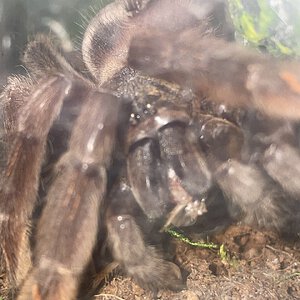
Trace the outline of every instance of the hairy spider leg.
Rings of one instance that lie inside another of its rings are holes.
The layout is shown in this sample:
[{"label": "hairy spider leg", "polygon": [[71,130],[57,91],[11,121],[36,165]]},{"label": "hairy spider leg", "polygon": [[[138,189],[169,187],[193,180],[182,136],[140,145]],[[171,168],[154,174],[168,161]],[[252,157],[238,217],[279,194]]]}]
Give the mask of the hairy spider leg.
[{"label": "hairy spider leg", "polygon": [[273,117],[299,120],[300,114],[300,65],[296,62],[281,62],[269,56],[260,54],[240,46],[194,30],[184,30],[179,33],[173,34],[158,32],[148,32],[135,37],[130,47],[128,56],[129,63],[133,68],[143,71],[149,75],[163,78],[191,88],[198,94],[207,96],[214,101],[236,106],[255,108]]},{"label": "hairy spider leg", "polygon": [[57,172],[56,177],[49,191],[46,201],[46,205],[38,224],[37,240],[33,255],[33,268],[23,286],[18,299],[75,299],[80,277],[91,257],[98,230],[98,220],[102,201],[106,191],[107,178],[106,171],[109,166],[112,152],[114,147],[116,127],[118,123],[119,106],[120,100],[108,94],[91,91],[88,95],[73,129],[69,143],[69,150],[60,159],[56,166]]},{"label": "hairy spider leg", "polygon": [[[15,126],[16,131],[10,130],[8,140],[12,143],[8,146],[7,163],[1,171],[0,194],[0,209],[1,213],[0,228],[0,235],[1,255],[3,255],[5,267],[12,284],[20,282],[30,266],[30,255],[28,241],[29,221],[36,199],[39,179],[39,175],[45,151],[47,136],[54,120],[58,116],[64,100],[70,91],[72,84],[67,78],[59,74],[51,76],[47,79],[40,81],[37,90],[32,89],[22,107],[17,112],[17,118]],[[12,101],[15,99],[6,99]]]}]

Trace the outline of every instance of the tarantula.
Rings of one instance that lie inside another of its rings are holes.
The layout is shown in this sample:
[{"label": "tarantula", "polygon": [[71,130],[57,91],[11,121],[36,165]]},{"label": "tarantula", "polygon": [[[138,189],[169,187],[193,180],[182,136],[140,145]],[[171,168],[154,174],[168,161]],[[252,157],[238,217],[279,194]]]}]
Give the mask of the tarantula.
[{"label": "tarantula", "polygon": [[[0,181],[0,232],[1,258],[10,283],[20,288],[18,299],[74,299],[83,274],[90,261],[102,227],[107,229],[107,243],[115,260],[140,283],[151,288],[182,288],[182,280],[179,268],[173,263],[163,259],[158,250],[146,242],[154,231],[171,226],[188,226],[210,215],[213,210],[210,200],[214,190],[221,188],[226,200],[219,205],[226,205],[232,219],[285,232],[299,233],[300,229],[298,128],[300,89],[299,64],[294,62],[285,63],[247,50],[215,36],[223,34],[221,26],[217,31],[213,18],[214,1],[180,0],[116,0],[98,13],[87,28],[82,45],[83,60],[90,73],[87,77],[72,67],[46,36],[39,36],[28,45],[23,60],[30,75],[10,77],[2,96],[5,118],[5,160]],[[36,222],[36,229],[31,231],[31,224]],[[226,105],[243,107],[229,109]]]}]

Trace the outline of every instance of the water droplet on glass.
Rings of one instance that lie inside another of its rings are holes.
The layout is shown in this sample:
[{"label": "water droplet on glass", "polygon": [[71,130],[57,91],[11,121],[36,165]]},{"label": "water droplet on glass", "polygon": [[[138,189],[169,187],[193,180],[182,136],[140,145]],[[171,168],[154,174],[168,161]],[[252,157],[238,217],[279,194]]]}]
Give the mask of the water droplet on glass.
[{"label": "water droplet on glass", "polygon": [[9,50],[11,47],[11,37],[9,35],[5,35],[2,39],[2,46],[3,50]]}]

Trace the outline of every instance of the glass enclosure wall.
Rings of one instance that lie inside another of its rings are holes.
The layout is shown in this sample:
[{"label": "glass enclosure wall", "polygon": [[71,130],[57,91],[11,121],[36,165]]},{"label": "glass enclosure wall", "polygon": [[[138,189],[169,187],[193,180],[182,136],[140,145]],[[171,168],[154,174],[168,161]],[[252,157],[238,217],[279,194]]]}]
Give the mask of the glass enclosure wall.
[{"label": "glass enclosure wall", "polygon": [[23,50],[28,40],[38,32],[50,33],[54,35],[60,40],[63,50],[67,52],[72,51],[80,44],[80,39],[83,32],[86,20],[91,18],[100,8],[110,1],[108,0],[50,0],[0,0],[0,86],[4,85],[8,74],[22,72],[20,58]]}]

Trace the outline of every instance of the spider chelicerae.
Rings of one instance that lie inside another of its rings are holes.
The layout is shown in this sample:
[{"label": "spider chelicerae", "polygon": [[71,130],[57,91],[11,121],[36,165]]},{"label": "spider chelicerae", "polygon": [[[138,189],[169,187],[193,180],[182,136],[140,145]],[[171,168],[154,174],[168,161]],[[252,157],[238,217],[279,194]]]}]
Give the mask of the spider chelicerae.
[{"label": "spider chelicerae", "polygon": [[222,26],[217,26],[213,17],[215,1],[188,0],[116,0],[98,13],[88,26],[83,40],[82,53],[84,63],[89,71],[89,76],[79,71],[66,60],[46,36],[38,36],[28,44],[23,60],[30,75],[10,77],[1,98],[4,114],[5,163],[1,170],[0,193],[0,229],[1,263],[10,285],[18,290],[18,299],[74,299],[96,247],[107,247],[116,261],[140,284],[154,290],[160,288],[179,289],[183,287],[181,272],[177,265],[162,256],[157,238],[163,230],[171,226],[186,226],[208,222],[217,204],[223,206],[231,220],[294,234],[300,233],[299,174],[300,156],[298,151],[300,82],[299,63],[285,62],[245,49],[227,41]]}]

